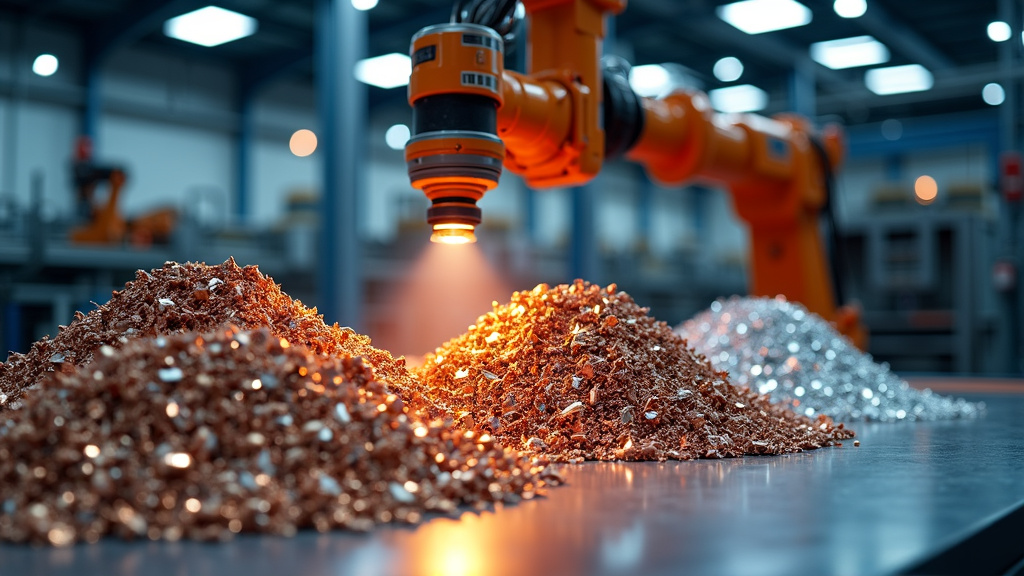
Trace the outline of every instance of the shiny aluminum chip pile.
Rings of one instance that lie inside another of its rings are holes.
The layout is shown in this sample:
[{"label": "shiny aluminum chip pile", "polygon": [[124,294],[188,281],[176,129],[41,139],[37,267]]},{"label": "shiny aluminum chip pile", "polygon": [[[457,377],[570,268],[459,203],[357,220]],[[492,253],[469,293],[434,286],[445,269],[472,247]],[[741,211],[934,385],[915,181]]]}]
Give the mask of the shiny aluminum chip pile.
[{"label": "shiny aluminum chip pile", "polygon": [[442,421],[423,421],[377,380],[360,357],[325,357],[264,330],[248,332],[229,327],[203,336],[195,333],[130,340],[119,349],[101,346],[93,362],[68,374],[57,372],[17,410],[8,411],[0,425],[0,540],[65,545],[113,534],[126,538],[224,540],[241,531],[291,535],[301,528],[366,530],[386,521],[417,523],[426,512],[453,512],[459,504],[479,506],[530,498],[561,479],[546,463],[497,446],[489,436],[454,429]]},{"label": "shiny aluminum chip pile", "polygon": [[890,371],[887,365],[875,363],[870,356],[858,350],[827,322],[798,304],[783,298],[734,298],[714,302],[710,308],[678,327],[676,331],[718,368],[729,372],[734,382],[770,396],[774,402],[784,403],[809,416],[824,414],[838,421],[873,420],[885,421],[950,419],[975,416],[983,409],[983,405],[937,395],[929,390],[916,390]]},{"label": "shiny aluminum chip pile", "polygon": [[782,454],[837,444],[854,434],[825,416],[807,418],[770,402],[764,396],[730,384],[724,373],[717,372],[668,327],[613,284],[605,288],[581,281],[554,287],[542,284],[530,291],[515,292],[509,304],[495,305],[464,334],[438,348],[417,371],[426,395],[435,405],[445,407],[458,423],[494,435],[499,441],[549,456],[554,460],[656,460],[734,457],[746,454]]}]

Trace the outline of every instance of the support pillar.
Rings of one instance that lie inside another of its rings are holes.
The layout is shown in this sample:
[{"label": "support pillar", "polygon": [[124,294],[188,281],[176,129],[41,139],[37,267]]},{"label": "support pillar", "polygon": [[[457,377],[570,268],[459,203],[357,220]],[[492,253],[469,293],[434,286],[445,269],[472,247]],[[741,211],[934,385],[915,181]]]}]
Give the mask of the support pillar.
[{"label": "support pillar", "polygon": [[327,322],[339,322],[358,331],[362,329],[363,277],[359,228],[360,194],[365,182],[366,144],[367,88],[356,80],[354,72],[356,64],[365,54],[367,45],[367,13],[355,9],[349,0],[317,0],[316,49],[316,81],[320,119],[320,152],[323,156],[323,179],[320,203],[320,262],[317,283],[317,306]]}]

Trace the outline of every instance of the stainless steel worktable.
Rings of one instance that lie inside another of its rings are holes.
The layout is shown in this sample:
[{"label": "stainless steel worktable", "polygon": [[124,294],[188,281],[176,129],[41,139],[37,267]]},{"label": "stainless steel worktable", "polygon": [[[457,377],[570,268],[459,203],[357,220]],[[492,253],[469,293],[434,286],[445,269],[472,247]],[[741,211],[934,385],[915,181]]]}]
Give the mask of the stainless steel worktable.
[{"label": "stainless steel worktable", "polygon": [[369,534],[307,532],[294,538],[242,537],[229,544],[123,542],[112,540],[65,549],[0,545],[0,574],[192,576],[354,574],[422,574],[456,576],[483,574],[883,574],[899,572],[943,551],[957,548],[970,534],[989,528],[980,540],[1007,552],[1006,541],[1024,544],[1024,532],[998,518],[1019,517],[1024,496],[1024,393],[971,395],[988,403],[988,415],[973,421],[855,425],[860,443],[789,456],[669,463],[592,463],[566,467],[567,486],[551,490],[548,497],[484,513],[465,512],[459,519],[436,518],[417,527],[381,528]]}]

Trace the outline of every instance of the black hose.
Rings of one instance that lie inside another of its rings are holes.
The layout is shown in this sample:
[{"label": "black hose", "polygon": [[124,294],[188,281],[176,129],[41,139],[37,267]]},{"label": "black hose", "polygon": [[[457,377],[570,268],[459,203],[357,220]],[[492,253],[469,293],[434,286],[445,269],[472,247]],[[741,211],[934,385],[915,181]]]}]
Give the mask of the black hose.
[{"label": "black hose", "polygon": [[493,29],[507,40],[511,39],[515,28],[517,0],[456,0],[453,6],[451,18],[451,23],[471,23],[483,25]]}]

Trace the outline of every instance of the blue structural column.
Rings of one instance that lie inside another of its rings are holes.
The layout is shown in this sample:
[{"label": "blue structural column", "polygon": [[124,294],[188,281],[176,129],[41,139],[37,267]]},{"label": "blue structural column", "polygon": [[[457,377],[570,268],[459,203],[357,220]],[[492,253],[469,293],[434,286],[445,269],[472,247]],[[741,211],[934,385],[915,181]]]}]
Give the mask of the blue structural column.
[{"label": "blue structural column", "polygon": [[654,202],[656,185],[646,174],[643,170],[637,167],[638,176],[642,182],[636,198],[636,216],[638,241],[636,246],[643,251],[649,251],[653,245],[651,228],[653,224]]},{"label": "blue structural column", "polygon": [[2,330],[0,334],[0,359],[6,360],[8,356],[9,352],[25,352],[22,346],[21,339],[21,308],[16,302],[7,302],[3,308],[4,312]]},{"label": "blue structural column", "polygon": [[[521,187],[524,215],[524,226],[530,244],[537,244],[539,226],[538,222],[537,191],[523,180]],[[512,46],[506,46],[506,54],[511,50],[515,51],[510,59],[514,71],[526,72],[528,67],[527,48],[528,28],[526,19],[519,19],[516,23],[514,35],[519,40]]]},{"label": "blue structural column", "polygon": [[101,71],[102,62],[90,59],[86,62],[85,79],[85,98],[82,119],[82,135],[88,137],[92,143],[94,151],[98,146],[98,129],[102,106]]},{"label": "blue structural column", "polygon": [[245,224],[249,218],[250,180],[249,174],[252,163],[252,153],[255,134],[254,103],[255,96],[253,90],[244,90],[240,92],[238,107],[239,121],[236,151],[236,195],[234,199],[233,215],[236,224]]},{"label": "blue structural column", "polygon": [[601,282],[599,252],[595,223],[596,215],[596,205],[598,192],[596,181],[592,183],[571,189],[572,227],[570,258],[570,271],[572,278],[580,278],[594,282]]},{"label": "blue structural column", "polygon": [[[571,200],[572,228],[570,252],[570,275],[574,278],[580,278],[594,282],[601,282],[599,249],[596,231],[596,208],[600,176],[586,185],[571,189]],[[606,53],[612,51],[615,43],[615,19],[607,16],[603,48]],[[593,88],[601,91],[600,85]]]},{"label": "blue structural column", "polygon": [[[999,156],[1006,151],[1021,151],[1020,110],[1020,97],[1019,82],[1013,73],[1020,64],[1020,45],[1014,39],[1021,37],[1021,13],[1015,0],[998,0],[998,19],[1011,24],[1011,41],[999,43],[998,62],[1003,77],[1000,82],[1005,92],[1005,100],[999,108],[999,149],[992,150],[994,166],[1000,166]],[[1022,343],[1020,323],[1024,320],[1024,305],[1020,301],[1022,276],[1021,271],[1024,266],[1024,258],[1018,226],[1020,217],[1020,206],[1003,202],[1000,217],[1002,232],[1002,256],[1008,258],[1017,270],[1017,284],[1002,295],[1003,323],[1006,328],[1003,354],[1006,359],[1005,369],[1011,373],[1024,373],[1024,349]]]},{"label": "blue structural column", "polygon": [[365,54],[367,42],[367,18],[365,13],[355,9],[349,0],[317,0],[317,19],[315,59],[320,125],[320,148],[323,160],[323,178],[321,198],[320,272],[317,283],[318,295],[317,306],[328,322],[338,322],[358,330],[362,330],[363,281],[359,226],[359,195],[364,186],[365,150],[367,103],[366,87],[354,79],[355,64]]},{"label": "blue structural column", "polygon": [[816,115],[816,93],[814,63],[809,59],[804,59],[796,62],[790,75],[787,107],[791,111],[813,119]]},{"label": "blue structural column", "polygon": [[129,3],[126,7],[100,24],[89,28],[84,37],[83,79],[85,87],[85,100],[82,119],[82,134],[90,137],[94,144],[94,150],[99,149],[96,145],[102,100],[101,85],[101,69],[117,48],[128,45],[155,30],[167,19],[202,7],[208,4],[208,0],[148,0],[144,2]]},{"label": "blue structural column", "polygon": [[528,185],[523,181],[521,185],[521,191],[523,202],[524,222],[527,238],[532,245],[538,243],[538,233],[539,227],[538,220],[537,191]]}]

